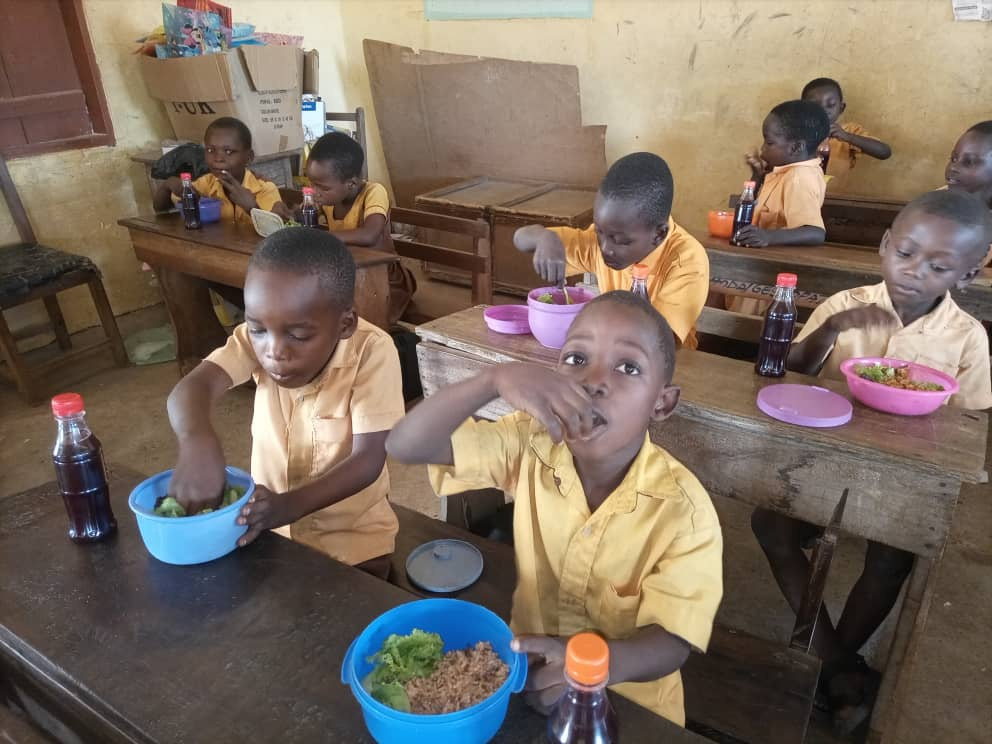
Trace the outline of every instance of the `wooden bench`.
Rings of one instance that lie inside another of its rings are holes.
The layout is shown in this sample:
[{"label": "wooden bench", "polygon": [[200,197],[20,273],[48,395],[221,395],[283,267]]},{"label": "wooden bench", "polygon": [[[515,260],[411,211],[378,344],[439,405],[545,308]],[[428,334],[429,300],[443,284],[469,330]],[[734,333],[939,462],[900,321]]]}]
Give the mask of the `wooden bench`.
[{"label": "wooden bench", "polygon": [[[693,653],[682,670],[686,703],[687,728],[720,742],[759,744],[796,744],[804,740],[820,668],[820,661],[809,654],[716,624],[714,628],[707,654]],[[406,557],[418,546],[429,541],[444,538],[460,539],[475,545],[483,555],[484,569],[480,581],[455,596],[485,606],[508,620],[516,578],[512,546],[485,539],[453,525],[433,519],[413,510],[393,504],[400,523],[389,581],[420,596],[435,596],[419,589],[409,581],[405,568]]]}]

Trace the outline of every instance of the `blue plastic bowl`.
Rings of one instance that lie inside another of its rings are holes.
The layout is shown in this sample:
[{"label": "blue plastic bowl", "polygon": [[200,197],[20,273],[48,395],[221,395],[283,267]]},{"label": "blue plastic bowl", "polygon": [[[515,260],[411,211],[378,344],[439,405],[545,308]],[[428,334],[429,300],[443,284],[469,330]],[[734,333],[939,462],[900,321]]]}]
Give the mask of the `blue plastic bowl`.
[{"label": "blue plastic bowl", "polygon": [[143,542],[151,555],[166,563],[181,565],[204,563],[225,555],[236,548],[238,539],[247,531],[247,525],[238,525],[235,521],[240,510],[254,492],[254,483],[248,472],[228,466],[226,470],[227,484],[246,488],[242,498],[225,508],[205,514],[179,518],[164,517],[153,514],[156,499],[167,494],[172,470],[165,471],[147,479],[134,488],[129,497],[129,506],[134,513]]},{"label": "blue plastic bowl", "polygon": [[222,202],[218,199],[206,197],[199,198],[200,219],[202,224],[206,224],[219,222],[221,217],[221,208]]},{"label": "blue plastic bowl", "polygon": [[[526,656],[512,651],[509,644],[514,634],[503,620],[484,607],[457,599],[425,599],[401,605],[376,618],[350,645],[342,666],[342,681],[350,686],[361,707],[368,731],[379,744],[403,744],[419,741],[435,744],[483,744],[495,736],[505,717],[510,695],[523,689],[527,673]],[[444,641],[444,651],[463,649],[480,641],[489,641],[495,651],[509,666],[509,674],[504,684],[487,699],[469,708],[449,714],[424,715],[399,712],[377,701],[360,684],[374,666],[367,659],[376,653],[390,634],[409,634],[415,628],[439,634]]]}]

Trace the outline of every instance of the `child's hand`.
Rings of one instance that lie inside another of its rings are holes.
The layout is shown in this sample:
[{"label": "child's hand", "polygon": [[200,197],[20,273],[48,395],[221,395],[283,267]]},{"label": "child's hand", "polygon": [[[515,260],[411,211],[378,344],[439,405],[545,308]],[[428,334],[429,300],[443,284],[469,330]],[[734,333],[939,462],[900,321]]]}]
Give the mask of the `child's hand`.
[{"label": "child's hand", "polygon": [[219,441],[214,435],[206,435],[181,441],[178,460],[168,487],[168,493],[176,498],[188,514],[195,514],[204,508],[216,508],[221,501],[226,480],[224,455]]},{"label": "child's hand", "polygon": [[242,207],[245,211],[249,211],[253,208],[257,207],[257,202],[254,194],[240,183],[227,171],[222,171],[218,179],[221,183],[231,202]]},{"label": "child's hand", "polygon": [[767,172],[771,170],[766,161],[761,158],[758,151],[753,151],[745,155],[745,159],[748,165],[751,169],[754,180],[760,180]]},{"label": "child's hand", "polygon": [[254,541],[264,530],[280,527],[295,521],[300,516],[292,509],[292,499],[283,494],[276,494],[263,486],[256,484],[254,492],[248,501],[243,507],[237,520],[237,524],[248,525],[248,530],[238,541],[239,547],[243,547]]},{"label": "child's hand", "polygon": [[542,277],[549,285],[556,286],[562,282],[565,277],[566,267],[566,254],[564,245],[558,235],[548,230],[544,230],[538,240],[537,246],[534,252],[533,263],[536,273]]},{"label": "child's hand", "polygon": [[734,237],[735,241],[741,245],[749,247],[765,247],[769,245],[769,240],[768,231],[751,224],[752,225],[746,225],[738,230]]},{"label": "child's hand", "polygon": [[854,329],[889,328],[897,325],[897,317],[875,304],[865,306],[842,311],[831,316],[827,322],[830,330],[836,333]]},{"label": "child's hand", "polygon": [[528,654],[528,675],[526,680],[524,697],[527,704],[543,715],[548,715],[567,688],[564,673],[566,641],[553,636],[523,635],[514,638],[511,642],[511,650]]},{"label": "child's hand", "polygon": [[582,439],[590,435],[594,425],[593,401],[583,387],[555,371],[539,365],[518,363],[500,365],[493,368],[496,390],[499,396],[515,409],[528,413],[546,427],[553,441],[557,443],[565,439]]},{"label": "child's hand", "polygon": [[829,137],[844,141],[849,141],[849,135],[837,121],[831,124]]}]

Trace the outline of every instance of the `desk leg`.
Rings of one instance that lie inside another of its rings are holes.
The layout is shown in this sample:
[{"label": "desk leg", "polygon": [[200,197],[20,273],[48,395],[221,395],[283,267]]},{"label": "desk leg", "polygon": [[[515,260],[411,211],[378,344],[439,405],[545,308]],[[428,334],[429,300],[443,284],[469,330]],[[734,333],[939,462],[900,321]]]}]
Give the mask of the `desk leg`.
[{"label": "desk leg", "polygon": [[893,742],[892,738],[895,721],[905,700],[906,688],[917,650],[917,645],[924,631],[933,597],[937,566],[943,554],[943,550],[931,560],[917,556],[907,586],[904,599],[883,673],[880,687],[872,717],[867,741],[873,744]]},{"label": "desk leg", "polygon": [[176,337],[177,361],[181,375],[185,375],[213,350],[226,343],[227,335],[215,314],[206,281],[177,271],[159,266],[153,267],[162,291],[163,298],[171,319]]},{"label": "desk leg", "polygon": [[367,321],[385,330],[389,331],[389,297],[388,264],[381,264],[375,266],[359,268],[356,275],[355,298],[355,307],[358,315]]}]

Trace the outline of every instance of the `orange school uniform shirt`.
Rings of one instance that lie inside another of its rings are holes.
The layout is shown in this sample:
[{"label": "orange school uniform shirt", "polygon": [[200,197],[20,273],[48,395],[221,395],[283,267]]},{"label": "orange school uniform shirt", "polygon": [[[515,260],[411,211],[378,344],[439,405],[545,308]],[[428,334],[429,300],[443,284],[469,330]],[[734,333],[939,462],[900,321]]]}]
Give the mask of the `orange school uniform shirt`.
[{"label": "orange school uniform shirt", "polygon": [[[666,318],[677,338],[688,348],[696,348],[698,344],[694,327],[705,303],[709,288],[709,264],[705,249],[691,234],[669,218],[668,223],[669,231],[664,241],[641,262],[649,266],[648,293],[655,308]],[[548,228],[562,240],[565,247],[568,275],[586,272],[595,273],[600,291],[629,290],[632,284],[631,268],[616,270],[607,266],[603,259],[594,223],[585,229],[562,227]]]},{"label": "orange school uniform shirt", "polygon": [[339,219],[334,218],[334,206],[324,206],[323,210],[328,227],[331,232],[357,229],[364,225],[365,220],[371,215],[380,214],[388,219],[390,204],[388,194],[384,186],[374,182],[367,182],[356,197],[345,216]]},{"label": "orange school uniform shirt", "polygon": [[[829,177],[826,186],[827,190],[836,192],[844,190],[851,170],[855,167],[858,156],[862,153],[861,149],[845,141],[833,138],[828,138],[827,143],[830,149],[830,154],[825,175]],[[859,124],[853,123],[844,123],[841,128],[848,133],[863,137],[871,137],[867,130]]]},{"label": "orange school uniform shirt", "polygon": [[826,186],[819,158],[807,160],[776,167],[765,178],[756,200],[754,224],[763,229],[788,229],[805,226],[824,227],[821,211],[825,195]]},{"label": "orange school uniform shirt", "polygon": [[[451,437],[454,467],[430,466],[428,475],[439,496],[493,486],[514,495],[514,537],[517,584],[513,596],[511,626],[515,632],[565,637],[593,628],[609,639],[624,639],[646,626],[659,625],[701,651],[707,648],[722,592],[722,535],[717,515],[705,489],[688,469],[645,435],[644,443],[620,484],[595,511],[591,513],[570,451],[565,443],[555,444],[546,430],[528,414],[516,412],[494,422],[466,420]],[[655,681],[611,685],[614,690],[680,725],[684,725],[684,695],[679,671]]]},{"label": "orange school uniform shirt", "polygon": [[[250,221],[250,215],[241,207],[236,205],[228,198],[220,181],[210,172],[191,182],[194,188],[202,196],[221,200],[221,220],[226,221],[240,222],[244,220]],[[247,168],[241,184],[254,195],[260,209],[269,211],[282,200],[277,186],[272,182],[257,177]],[[178,203],[179,199],[173,194],[173,203]]]},{"label": "orange school uniform shirt", "polygon": [[[987,333],[979,321],[962,310],[948,293],[934,310],[906,326],[899,321],[894,330],[889,328],[850,329],[839,334],[833,347],[819,374],[831,379],[843,379],[839,366],[846,359],[858,357],[888,357],[932,367],[954,377],[960,385],[960,392],[949,400],[950,404],[964,409],[981,410],[992,407],[992,378],[990,374],[989,346]],[[897,317],[884,283],[860,287],[835,294],[817,307],[797,336],[794,343],[802,341],[834,314],[846,310],[875,304]]]},{"label": "orange school uniform shirt", "polygon": [[[361,318],[353,336],[339,341],[325,369],[311,382],[301,388],[283,388],[265,373],[254,354],[245,323],[238,326],[223,348],[215,350],[206,358],[226,371],[235,387],[251,379],[257,383],[251,428],[252,436],[251,473],[254,480],[279,494],[314,481],[351,454],[353,435],[389,430],[405,413],[398,355],[390,335]],[[354,565],[392,552],[399,523],[388,501],[389,477],[385,465],[377,479],[369,486],[339,502],[305,516],[278,532],[323,552],[340,561]]]}]

